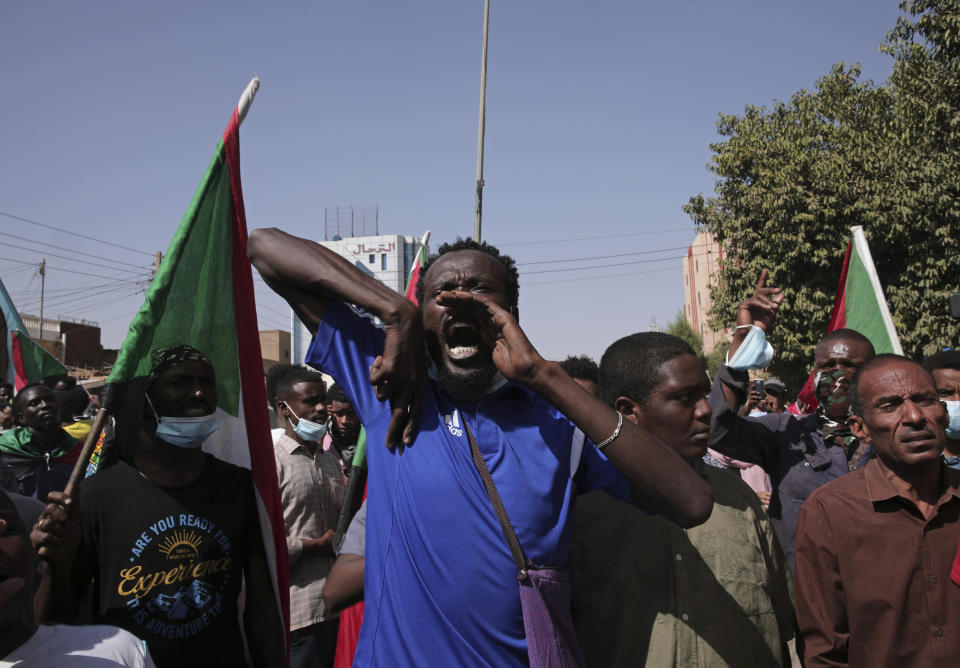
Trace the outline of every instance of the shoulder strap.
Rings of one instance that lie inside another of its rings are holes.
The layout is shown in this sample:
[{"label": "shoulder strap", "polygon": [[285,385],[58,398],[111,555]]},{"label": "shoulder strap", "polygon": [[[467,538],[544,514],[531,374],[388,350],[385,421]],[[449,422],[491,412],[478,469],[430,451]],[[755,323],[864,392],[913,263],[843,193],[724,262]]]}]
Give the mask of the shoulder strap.
[{"label": "shoulder strap", "polygon": [[474,464],[483,482],[485,488],[519,571],[517,578],[524,581],[527,577],[528,563],[517,537],[508,517],[504,506],[480,451],[476,440],[466,420],[463,420],[465,430],[469,441]]}]

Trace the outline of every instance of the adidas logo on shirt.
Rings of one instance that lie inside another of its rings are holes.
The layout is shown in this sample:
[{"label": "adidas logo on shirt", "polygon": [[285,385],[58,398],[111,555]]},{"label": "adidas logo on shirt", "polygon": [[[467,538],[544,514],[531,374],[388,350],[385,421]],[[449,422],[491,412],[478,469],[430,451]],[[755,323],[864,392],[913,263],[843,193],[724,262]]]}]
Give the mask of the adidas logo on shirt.
[{"label": "adidas logo on shirt", "polygon": [[460,427],[458,411],[456,409],[450,414],[441,416],[449,431],[453,436],[458,437],[462,436],[464,430]]}]

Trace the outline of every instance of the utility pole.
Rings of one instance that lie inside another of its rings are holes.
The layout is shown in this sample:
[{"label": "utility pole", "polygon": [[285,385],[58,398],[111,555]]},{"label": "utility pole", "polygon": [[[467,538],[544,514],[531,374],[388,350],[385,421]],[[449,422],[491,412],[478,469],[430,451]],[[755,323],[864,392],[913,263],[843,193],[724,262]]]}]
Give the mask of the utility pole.
[{"label": "utility pole", "polygon": [[154,276],[155,277],[159,271],[160,266],[162,258],[162,254],[160,251],[156,251]]},{"label": "utility pole", "polygon": [[43,334],[43,330],[44,322],[43,324],[44,303],[45,281],[45,258],[43,258],[39,270],[41,278],[41,290],[40,313],[39,334],[39,338],[42,346]]},{"label": "utility pole", "polygon": [[475,217],[474,224],[474,238],[477,242],[481,242],[482,198],[482,190],[484,186],[483,173],[484,142],[485,132],[485,103],[488,35],[490,0],[485,0],[481,76],[480,107],[479,118],[477,172]]}]

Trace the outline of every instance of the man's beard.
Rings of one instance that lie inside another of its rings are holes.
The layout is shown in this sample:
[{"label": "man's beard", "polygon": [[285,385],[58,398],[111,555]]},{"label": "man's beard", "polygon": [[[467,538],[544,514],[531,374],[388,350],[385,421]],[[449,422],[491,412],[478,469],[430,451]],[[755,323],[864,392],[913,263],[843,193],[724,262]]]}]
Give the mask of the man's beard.
[{"label": "man's beard", "polygon": [[442,362],[436,366],[439,381],[443,389],[453,398],[473,401],[477,401],[487,393],[498,370],[491,359],[481,367],[455,373],[451,371],[448,365]]}]

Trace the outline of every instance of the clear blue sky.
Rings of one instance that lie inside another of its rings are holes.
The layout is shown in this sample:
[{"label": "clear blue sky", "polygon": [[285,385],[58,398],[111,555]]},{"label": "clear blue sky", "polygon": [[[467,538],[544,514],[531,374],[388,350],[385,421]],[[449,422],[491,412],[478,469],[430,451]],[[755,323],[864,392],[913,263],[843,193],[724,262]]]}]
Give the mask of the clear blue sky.
[{"label": "clear blue sky", "polygon": [[[248,226],[277,226],[299,235],[322,239],[324,207],[380,204],[381,232],[418,235],[432,229],[432,245],[472,233],[483,1],[446,0],[270,3],[254,2],[11,2],[0,4],[0,54],[3,93],[0,114],[0,211],[124,246],[119,248],[0,216],[0,275],[21,311],[38,312],[40,281],[33,263],[48,259],[46,313],[101,321],[105,346],[118,348],[143,297],[133,280],[147,273],[155,251],[165,251],[241,92],[253,74],[262,77],[262,88],[241,131],[241,158]],[[683,305],[681,265],[677,259],[586,270],[600,261],[545,264],[531,262],[685,247],[694,239],[693,225],[680,208],[692,194],[712,192],[713,178],[706,168],[718,112],[740,113],[747,104],[768,105],[812,84],[837,61],[862,63],[864,79],[885,80],[892,61],[876,49],[899,15],[896,0],[732,0],[493,2],[488,63],[484,237],[516,257],[521,269],[521,322],[545,357],[585,352],[597,357],[617,337],[670,321]],[[287,328],[286,308],[258,281],[260,328]],[[666,250],[612,261],[679,257],[683,251]]]}]

